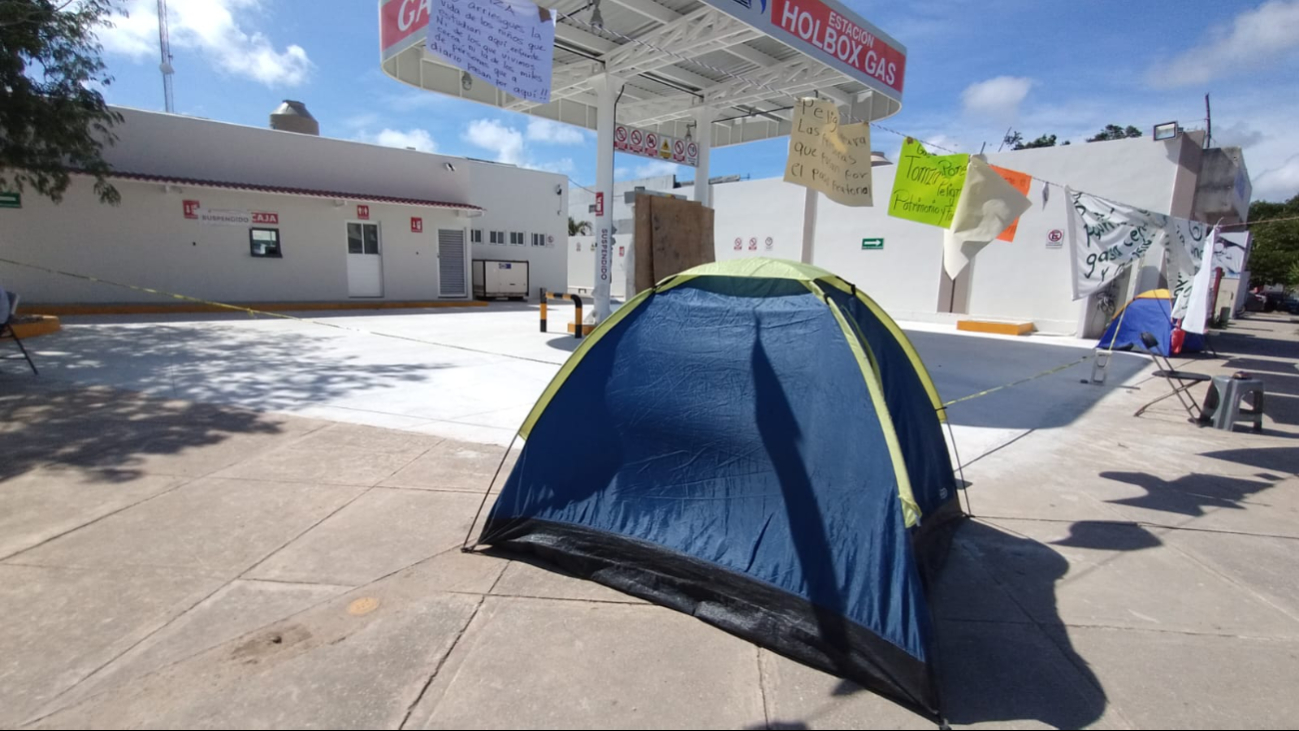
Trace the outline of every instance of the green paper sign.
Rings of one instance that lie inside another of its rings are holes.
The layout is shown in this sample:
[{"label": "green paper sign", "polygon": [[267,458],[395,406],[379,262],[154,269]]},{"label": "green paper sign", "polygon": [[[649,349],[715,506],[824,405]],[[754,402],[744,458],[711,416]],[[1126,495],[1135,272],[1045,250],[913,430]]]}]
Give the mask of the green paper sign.
[{"label": "green paper sign", "polygon": [[21,194],[14,192],[0,192],[0,208],[21,208]]},{"label": "green paper sign", "polygon": [[928,154],[919,142],[907,137],[902,148],[888,210],[888,215],[944,228],[950,227],[965,180],[969,159],[967,154],[936,156]]},{"label": "green paper sign", "polygon": [[883,249],[884,245],[884,238],[863,238],[861,248],[864,250]]}]

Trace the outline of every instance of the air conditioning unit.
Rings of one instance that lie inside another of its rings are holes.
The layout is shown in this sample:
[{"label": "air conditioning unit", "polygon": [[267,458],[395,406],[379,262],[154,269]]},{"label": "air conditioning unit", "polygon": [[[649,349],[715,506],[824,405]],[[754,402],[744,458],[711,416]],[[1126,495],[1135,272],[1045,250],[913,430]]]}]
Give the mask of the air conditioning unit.
[{"label": "air conditioning unit", "polygon": [[509,299],[526,300],[529,289],[529,261],[473,260],[472,265],[473,290],[475,299]]}]

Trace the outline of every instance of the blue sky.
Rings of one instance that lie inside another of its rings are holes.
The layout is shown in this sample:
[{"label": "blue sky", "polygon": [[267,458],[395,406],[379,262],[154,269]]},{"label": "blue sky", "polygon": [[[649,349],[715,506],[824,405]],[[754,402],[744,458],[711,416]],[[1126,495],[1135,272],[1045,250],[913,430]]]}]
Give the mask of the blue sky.
[{"label": "blue sky", "polygon": [[[1147,132],[1156,123],[1177,120],[1186,128],[1204,127],[1203,94],[1212,93],[1214,142],[1244,147],[1257,199],[1285,199],[1299,190],[1299,0],[1212,2],[1200,0],[1041,2],[1037,0],[928,0],[923,3],[846,0],[851,7],[908,47],[908,65],[903,111],[884,124],[949,147],[977,153],[984,141],[994,150],[1009,125],[1029,139],[1048,132],[1078,143],[1107,123],[1138,126]],[[409,88],[387,77],[379,70],[377,0],[170,0],[177,110],[182,113],[261,127],[282,98],[302,99],[320,121],[324,135],[503,161],[569,173],[580,185],[594,182],[595,143],[591,133]],[[131,14],[101,34],[107,62],[117,81],[106,91],[111,103],[147,109],[163,108],[153,0],[126,0]],[[759,178],[780,175],[786,153],[784,139],[715,150],[711,175],[741,174]],[[619,154],[616,164],[621,179],[673,170],[674,166]],[[876,130],[873,146],[895,156],[902,140]],[[694,177],[687,167],[678,176]]]}]

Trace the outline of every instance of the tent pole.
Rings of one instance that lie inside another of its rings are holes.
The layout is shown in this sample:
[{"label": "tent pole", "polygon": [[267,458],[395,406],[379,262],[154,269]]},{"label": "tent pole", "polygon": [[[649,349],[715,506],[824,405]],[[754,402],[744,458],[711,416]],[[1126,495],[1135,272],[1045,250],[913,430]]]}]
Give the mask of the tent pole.
[{"label": "tent pole", "polygon": [[[963,465],[960,458],[953,428],[948,417],[943,420],[947,427],[957,465],[958,476],[962,484],[958,491],[958,505],[960,493],[965,493],[966,513],[968,517],[974,517],[972,510],[972,505],[968,493],[968,487],[969,483],[965,480],[963,472]],[[947,412],[944,406],[943,411]]]},{"label": "tent pole", "polygon": [[505,462],[520,434],[516,432],[509,445],[503,453],[495,472],[484,493],[474,517],[467,532],[461,548],[461,553],[468,553],[478,546],[479,542],[469,545],[474,529],[480,518],[492,488],[495,484]]}]

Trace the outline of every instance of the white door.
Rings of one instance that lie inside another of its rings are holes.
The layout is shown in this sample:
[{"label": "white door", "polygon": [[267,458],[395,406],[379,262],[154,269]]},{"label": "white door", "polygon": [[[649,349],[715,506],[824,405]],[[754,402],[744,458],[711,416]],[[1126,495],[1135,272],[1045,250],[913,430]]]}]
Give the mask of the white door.
[{"label": "white door", "polygon": [[464,230],[438,229],[439,271],[439,295],[443,297],[461,298],[469,296],[466,278],[468,260]]},{"label": "white door", "polygon": [[382,258],[378,223],[350,222],[347,225],[347,263],[348,291],[350,297],[383,297],[383,285]]}]

